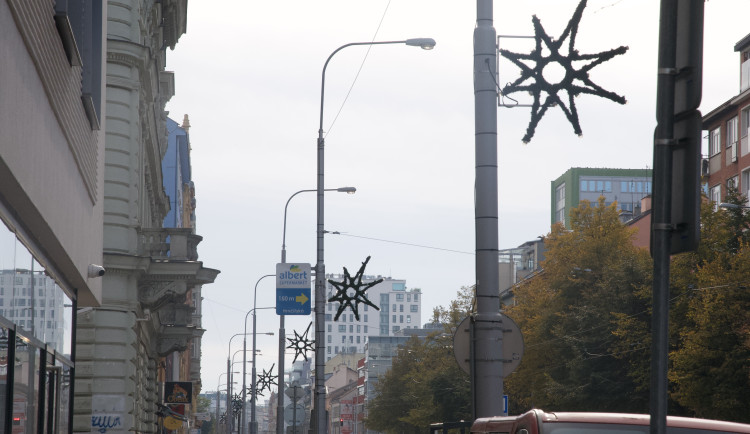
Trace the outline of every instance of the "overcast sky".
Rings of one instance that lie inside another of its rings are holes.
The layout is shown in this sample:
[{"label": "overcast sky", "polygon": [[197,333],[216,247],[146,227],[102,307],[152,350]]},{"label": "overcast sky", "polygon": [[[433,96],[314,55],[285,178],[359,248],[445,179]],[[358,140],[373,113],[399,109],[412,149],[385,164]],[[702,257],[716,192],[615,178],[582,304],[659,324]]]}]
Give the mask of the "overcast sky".
[{"label": "overcast sky", "polygon": [[[356,186],[357,194],[327,193],[324,228],[342,233],[325,237],[326,272],[354,271],[370,255],[367,273],[405,279],[408,287],[423,290],[422,323],[429,321],[433,307],[450,303],[459,288],[475,281],[473,189],[475,169],[474,151],[473,38],[477,3],[464,0],[316,0],[263,1],[225,0],[218,2],[189,2],[187,32],[167,55],[167,69],[175,72],[176,94],[166,106],[178,123],[188,113],[197,204],[197,233],[205,238],[198,249],[205,266],[222,270],[214,284],[203,287],[203,391],[216,390],[220,373],[225,372],[230,336],[243,332],[245,315],[253,306],[253,289],[260,276],[273,273],[280,259],[285,201],[298,190],[316,188],[317,134],[320,109],[321,70],[326,59],[340,45],[351,42],[431,37],[438,43],[432,52],[404,46],[351,47],[337,53],[327,68],[324,125],[326,133],[325,187]],[[655,0],[588,0],[575,44],[581,53],[595,53],[626,45],[630,51],[591,70],[592,81],[627,98],[626,106],[586,94],[576,99],[583,136],[576,136],[560,109],[552,108],[541,121],[530,144],[520,142],[529,121],[529,108],[498,109],[500,249],[512,248],[550,231],[550,182],[572,167],[652,168],[659,2]],[[733,51],[734,44],[747,34],[748,0],[711,0],[705,6],[703,114],[739,92],[739,54]],[[494,2],[494,25],[499,35],[533,36],[532,15],[537,14],[549,36],[559,37],[579,2],[575,0],[532,0]],[[287,221],[287,262],[315,262],[315,193],[303,193],[291,200]],[[258,336],[258,373],[277,362],[277,336]],[[257,307],[274,306],[275,282],[269,277],[258,284]],[[274,310],[258,310],[258,332],[278,332],[278,320]],[[313,317],[287,317],[287,333],[303,332]],[[502,47],[526,53],[533,47],[528,41],[501,37]],[[518,68],[506,62],[500,64],[500,84],[518,78]],[[231,353],[242,347],[242,336],[232,340]]]}]

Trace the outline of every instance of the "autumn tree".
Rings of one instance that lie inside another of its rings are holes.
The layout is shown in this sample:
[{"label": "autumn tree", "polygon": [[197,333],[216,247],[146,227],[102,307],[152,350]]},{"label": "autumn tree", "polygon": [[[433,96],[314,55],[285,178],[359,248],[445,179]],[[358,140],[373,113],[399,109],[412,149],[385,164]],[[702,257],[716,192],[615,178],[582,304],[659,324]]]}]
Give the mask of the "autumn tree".
[{"label": "autumn tree", "polygon": [[640,308],[633,295],[650,282],[651,264],[648,253],[634,246],[631,240],[635,230],[620,223],[616,203],[607,207],[602,197],[596,205],[583,200],[579,207],[571,210],[570,229],[557,224],[545,239],[546,254],[542,273],[517,287],[514,292],[516,304],[505,312],[518,323],[524,336],[525,352],[519,370],[506,379],[506,388],[515,414],[535,406],[549,410],[622,411],[642,411],[647,408],[647,393],[635,389],[627,361],[618,357],[619,348],[615,330],[619,314],[633,315]]},{"label": "autumn tree", "polygon": [[473,299],[472,288],[464,287],[459,291],[457,299],[452,301],[448,307],[438,306],[433,313],[433,324],[439,325],[436,331],[424,338],[413,337],[399,349],[390,369],[383,377],[379,378],[376,388],[376,398],[369,404],[366,424],[368,428],[387,433],[424,433],[430,424],[438,422],[469,420],[471,416],[470,404],[471,400],[469,376],[460,369],[455,359],[452,346],[452,336],[460,321],[470,313]]},{"label": "autumn tree", "polygon": [[675,266],[674,291],[680,293],[679,302],[683,314],[675,324],[676,344],[670,355],[672,363],[670,373],[673,399],[692,414],[701,417],[750,422],[750,232],[750,217],[743,207],[747,199],[732,188],[725,199],[728,208],[716,208],[717,204],[705,203],[702,209],[701,246],[698,251],[683,257]]}]

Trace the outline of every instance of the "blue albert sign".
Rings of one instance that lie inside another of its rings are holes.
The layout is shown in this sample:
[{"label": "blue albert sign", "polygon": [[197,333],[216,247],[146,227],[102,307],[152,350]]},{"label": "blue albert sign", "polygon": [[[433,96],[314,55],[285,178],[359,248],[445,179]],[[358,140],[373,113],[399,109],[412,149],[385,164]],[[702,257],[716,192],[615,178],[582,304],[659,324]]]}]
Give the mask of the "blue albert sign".
[{"label": "blue albert sign", "polygon": [[311,265],[308,263],[279,263],[276,267],[276,313],[279,315],[309,315],[311,312]]}]

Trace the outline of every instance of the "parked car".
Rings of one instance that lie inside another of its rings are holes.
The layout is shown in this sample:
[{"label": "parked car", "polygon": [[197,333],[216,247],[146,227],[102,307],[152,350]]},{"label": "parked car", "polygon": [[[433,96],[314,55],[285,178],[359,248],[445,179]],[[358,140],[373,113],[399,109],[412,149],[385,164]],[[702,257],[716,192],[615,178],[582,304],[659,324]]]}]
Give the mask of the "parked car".
[{"label": "parked car", "polygon": [[[478,418],[471,427],[471,434],[495,434],[499,433],[516,434],[649,434],[650,415],[638,414],[571,412],[545,412],[539,409],[534,409],[526,413],[518,416],[505,416]],[[674,434],[750,433],[750,425],[730,422],[685,417],[667,416],[667,434]]]}]

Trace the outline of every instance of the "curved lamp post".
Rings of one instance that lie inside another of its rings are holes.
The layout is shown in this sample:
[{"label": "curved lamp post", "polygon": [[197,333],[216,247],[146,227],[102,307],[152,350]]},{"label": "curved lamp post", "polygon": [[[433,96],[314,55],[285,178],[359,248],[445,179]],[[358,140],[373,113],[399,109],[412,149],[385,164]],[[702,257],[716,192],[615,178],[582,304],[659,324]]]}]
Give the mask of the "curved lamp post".
[{"label": "curved lamp post", "polygon": [[[256,314],[257,288],[259,283],[265,278],[275,276],[275,274],[268,274],[261,277],[257,280],[254,288],[253,307],[245,316],[245,337],[243,343],[243,348],[246,349],[247,322],[247,318],[250,313],[253,312],[252,345],[252,369],[251,373],[252,377],[252,388],[253,394],[251,404],[251,433],[255,434],[255,410],[256,366]],[[245,414],[246,392],[246,352],[243,352],[243,373],[242,404],[241,429],[241,434],[246,434],[244,419]],[[267,307],[259,309],[267,309],[275,307]]]},{"label": "curved lamp post", "polygon": [[[285,434],[284,429],[284,394],[285,348],[286,344],[285,339],[285,315],[279,315],[279,343],[278,366],[278,395],[279,397],[277,405],[277,434]],[[285,205],[284,210],[283,231],[281,257],[281,264],[286,263],[286,243],[285,245],[286,234],[287,212],[289,203],[296,195],[306,192],[315,192],[318,190],[312,189],[304,189],[296,192],[289,197]],[[340,187],[338,188],[324,189],[324,191],[334,191],[352,194],[356,193],[356,187]]]},{"label": "curved lamp post", "polygon": [[436,40],[429,38],[415,38],[406,40],[394,41],[355,42],[343,45],[332,52],[325,62],[322,72],[320,108],[320,119],[317,143],[318,152],[317,169],[317,258],[315,270],[315,405],[315,420],[314,433],[319,434],[325,434],[327,429],[325,407],[325,356],[324,352],[325,342],[325,276],[324,253],[324,150],[325,140],[323,134],[325,75],[326,69],[332,57],[342,49],[352,46],[365,46],[395,44],[404,44],[410,46],[417,46],[427,50],[434,48]]}]

